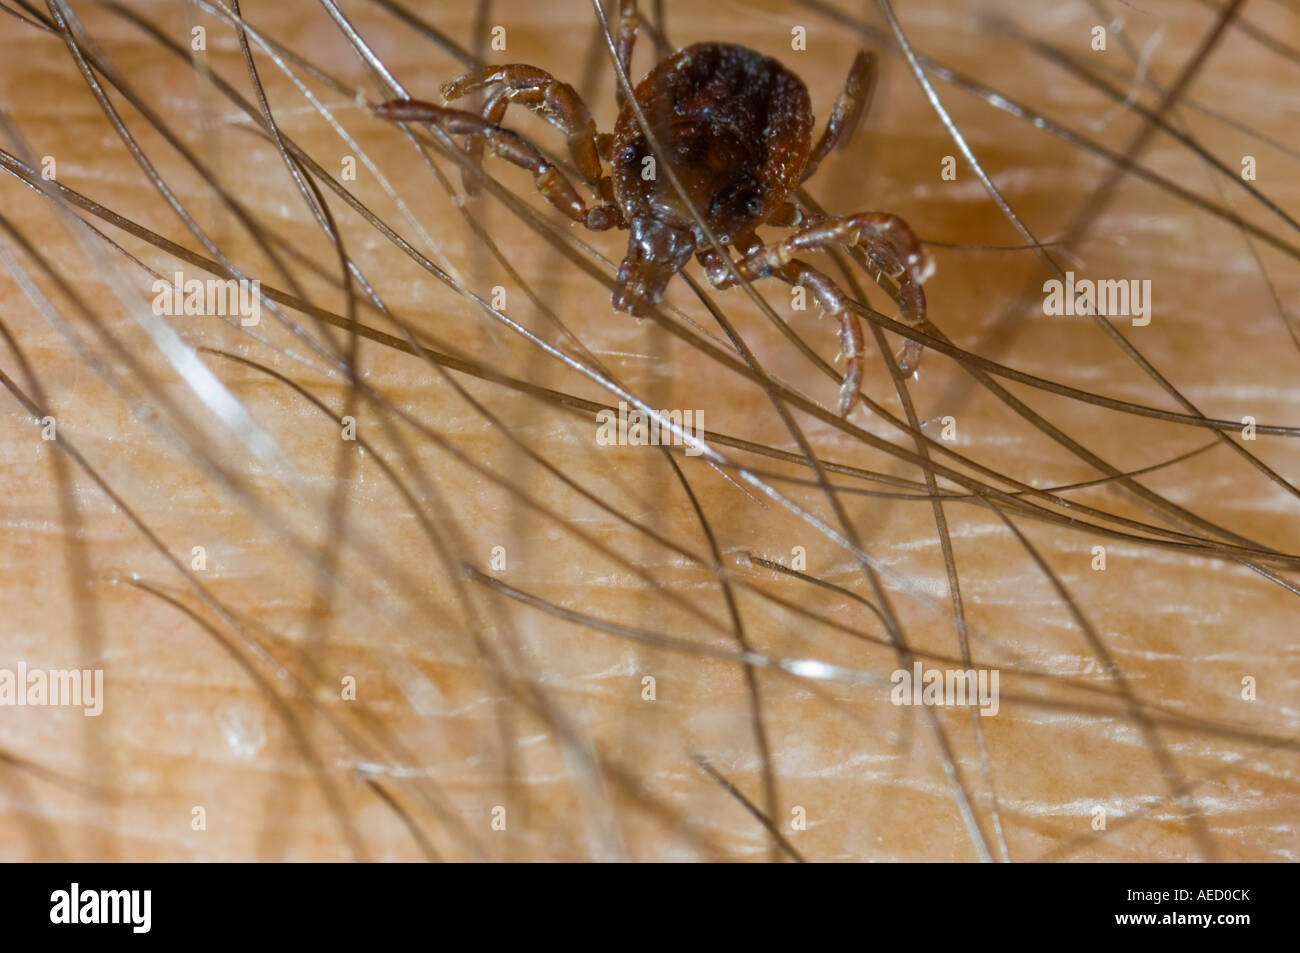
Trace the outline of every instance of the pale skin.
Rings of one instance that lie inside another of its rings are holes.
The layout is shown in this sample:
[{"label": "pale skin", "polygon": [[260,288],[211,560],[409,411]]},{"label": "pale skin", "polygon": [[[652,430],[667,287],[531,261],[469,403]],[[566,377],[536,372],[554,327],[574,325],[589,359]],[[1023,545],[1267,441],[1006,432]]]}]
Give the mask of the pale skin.
[{"label": "pale skin", "polygon": [[[215,424],[207,447],[249,496],[238,495],[115,391],[42,315],[3,268],[0,313],[30,361],[63,434],[179,561],[171,564],[72,458],[73,502],[60,495],[55,451],[7,391],[0,434],[9,461],[0,565],[0,663],[105,668],[107,701],[99,720],[56,709],[0,709],[0,858],[9,859],[376,859],[789,858],[700,760],[769,811],[747,676],[715,561],[733,583],[746,642],[773,657],[811,658],[887,677],[900,663],[876,617],[852,597],[744,563],[744,552],[789,566],[802,546],[808,573],[874,601],[860,565],[843,548],[721,467],[676,455],[721,554],[715,560],[693,505],[657,449],[594,446],[594,423],[498,383],[454,377],[514,435],[597,498],[586,501],[530,459],[425,361],[369,340],[359,348],[366,383],[449,442],[446,449],[408,427],[395,439],[364,396],[348,404],[348,379],[274,354],[306,351],[264,310],[257,343],[236,327],[199,318],[173,318],[185,341],[244,356],[299,379],[338,416],[351,413],[370,451],[347,456],[337,423],[264,373],[205,352],[203,358],[306,478],[291,489]],[[1014,517],[1059,575],[1142,700],[1240,733],[1160,726],[1224,860],[1280,859],[1294,849],[1295,752],[1257,739],[1284,737],[1295,597],[1235,564]],[[1142,727],[1114,703],[1116,688],[1048,579],[987,509],[946,503],[974,657],[1003,667],[1001,713],[981,720],[1006,844],[1012,859],[1144,860],[1203,856]],[[756,669],[775,788],[770,811],[787,843],[805,858],[975,860],[980,855],[923,713],[888,704],[888,687],[809,681]],[[1237,231],[1152,188],[1134,184],[1081,249],[1077,273],[1153,278],[1156,313],[1147,335],[1121,321],[1122,331],[1209,416],[1294,424],[1295,351]],[[706,429],[797,450],[761,388],[661,331],[610,309],[610,287],[586,277],[482,189],[466,205],[526,282],[610,374],[657,408],[703,408]],[[995,245],[1019,242],[963,166],[954,183],[938,175],[953,147],[897,56],[876,52],[881,87],[849,148],[824,153],[809,189],[825,209],[891,208],[924,238]],[[1087,321],[1051,321],[1029,308],[998,324],[1021,284],[1045,278],[1034,253],[937,249],[927,316],[962,347],[1050,379],[1163,408],[1161,393]],[[57,41],[14,30],[4,31],[0,100],[37,155],[57,158],[60,182],[197,250],[110,131]],[[575,92],[532,86],[514,96],[488,92],[481,119],[511,127],[490,150],[534,142],[571,162],[584,215],[610,204],[596,155],[618,109],[604,49],[591,83],[583,75],[592,14],[579,3],[542,20],[525,5],[496,4],[510,44],[491,63],[531,63]],[[422,333],[516,379],[617,407],[620,398],[543,353],[400,255],[330,197],[351,254],[391,307]],[[436,241],[426,246],[365,167],[346,186],[483,299],[506,287],[505,315],[577,354],[487,250],[405,138],[332,92],[328,100]],[[1102,476],[996,402],[946,357],[932,352],[909,387],[929,436],[955,417],[955,448],[991,468],[1049,487]],[[1104,166],[943,85],[938,91],[1038,238],[1051,238]],[[939,606],[892,587],[889,596],[922,660],[961,656],[930,502],[843,496],[863,548]],[[862,38],[773,2],[751,18],[668,4],[674,43],[723,38],[777,55],[807,83],[819,121],[850,126],[852,109],[835,105]],[[201,110],[167,117],[222,164],[222,182],[333,279],[338,261],[269,145],[231,126],[226,102],[212,140]],[[842,314],[843,279],[826,258],[813,273],[797,257],[844,232],[791,215],[733,243],[738,271],[806,287],[811,305],[800,313],[782,282],[755,285],[828,364],[840,346],[817,313]],[[1296,501],[1218,448],[1143,482],[1249,539],[1289,552]],[[190,419],[211,420],[41,198],[6,176],[0,205],[53,261]],[[1111,412],[1021,388],[1016,393],[1106,460],[1135,470],[1212,441],[1211,432]],[[807,362],[735,288],[712,294],[766,372],[835,412],[840,379]],[[698,651],[635,642],[526,605],[469,576],[480,625],[466,627],[458,586],[412,515],[417,506],[482,575],[588,617],[691,642]],[[258,61],[285,132],[334,175],[351,152],[269,65]],[[1215,154],[1259,153],[1262,189],[1284,209],[1300,203],[1295,161],[1185,112]],[[407,34],[393,33],[381,56],[413,95],[433,96],[463,65]],[[1003,857],[969,712],[940,712],[991,856]],[[151,139],[150,154],[218,243],[249,263],[259,253],[180,164]],[[921,472],[798,410],[820,458],[919,482]],[[1224,88],[1281,87],[1295,76],[1234,34],[1211,63]],[[1030,52],[1003,52],[986,80],[1065,119]],[[333,36],[316,8],[249,12],[250,22],[301,52]],[[131,43],[140,88],[196,96],[189,66]],[[903,415],[871,326],[842,346],[861,356],[864,393]],[[1207,24],[1172,15],[1150,72],[1167,85]],[[928,54],[976,71],[974,24],[917,35]],[[537,198],[532,177],[488,156],[482,168],[562,228],[576,218]],[[1192,95],[1268,132],[1267,115],[1206,83]],[[1283,474],[1298,472],[1294,440],[1263,436],[1246,446]],[[1102,487],[1072,498],[1163,527],[1132,498]],[[1284,303],[1300,294],[1296,265],[1270,249],[1262,253]],[[678,276],[665,299],[721,340],[717,326]],[[343,296],[291,257],[318,306],[344,315]],[[1165,139],[1152,155],[1191,164],[1185,184],[1217,198],[1202,167]],[[469,37],[473,12],[457,4],[431,15],[450,36]],[[87,12],[111,56],[140,35]],[[568,137],[507,104],[569,109]],[[772,484],[832,524],[835,515],[817,489]],[[314,56],[359,85],[365,76],[339,44]],[[612,227],[587,239],[617,268],[626,236]],[[244,77],[237,47],[208,43],[223,77]],[[602,501],[700,558],[669,550],[599,507]],[[379,45],[393,20],[356,10],[358,31]],[[744,583],[819,613],[848,632],[773,605]],[[722,446],[727,458],[766,472],[787,464]],[[1109,715],[1065,706],[1098,700],[1063,678],[1104,689]],[[339,530],[330,515],[342,458],[348,508]],[[582,749],[606,759],[603,787],[585,781]],[[129,246],[167,277],[180,264],[140,243]],[[893,317],[899,309],[858,271],[871,305]],[[1187,245],[1154,240],[1148,222],[1170,222]],[[30,391],[10,349],[0,347],[0,370]],[[401,497],[374,462],[397,468],[416,502]],[[791,23],[808,26],[809,54],[788,49]],[[635,82],[654,60],[643,41],[628,71]],[[361,322],[400,339],[392,323],[362,307]],[[1109,110],[1080,92],[1071,103],[1095,118]],[[147,307],[150,280],[122,265]],[[232,614],[224,620],[193,586],[196,580]],[[254,645],[281,662],[290,680],[260,662]],[[1242,676],[1255,676],[1259,698],[1241,699]],[[1092,569],[1092,546],[1107,546],[1107,569]],[[37,87],[18,83],[31,70],[57,79]],[[459,194],[460,165],[437,160]],[[1132,73],[1118,46],[1104,66]],[[340,698],[345,676],[356,678],[357,701]],[[728,284],[707,257],[704,283]],[[83,335],[94,328],[58,298]],[[119,371],[127,357],[94,348]],[[903,25],[928,22],[910,5]],[[588,745],[565,749],[567,729]]]}]

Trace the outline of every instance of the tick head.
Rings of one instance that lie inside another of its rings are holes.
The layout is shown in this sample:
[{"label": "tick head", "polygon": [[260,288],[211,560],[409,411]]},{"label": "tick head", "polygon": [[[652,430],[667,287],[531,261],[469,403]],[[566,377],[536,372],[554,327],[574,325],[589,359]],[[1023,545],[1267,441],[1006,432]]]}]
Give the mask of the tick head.
[{"label": "tick head", "polygon": [[649,214],[633,218],[629,230],[628,251],[616,278],[617,286],[612,301],[614,309],[639,316],[647,314],[651,306],[659,302],[670,279],[690,258],[697,246],[690,229],[667,223]]}]

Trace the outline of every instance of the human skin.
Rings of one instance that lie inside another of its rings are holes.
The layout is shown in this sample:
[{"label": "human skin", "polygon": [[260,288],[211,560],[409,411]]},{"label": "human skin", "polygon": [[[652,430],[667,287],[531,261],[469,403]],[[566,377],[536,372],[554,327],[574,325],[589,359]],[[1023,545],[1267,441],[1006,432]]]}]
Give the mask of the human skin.
[{"label": "human skin", "polygon": [[[1001,671],[997,715],[890,705],[889,674],[912,661],[953,668],[962,654],[933,507],[927,500],[839,494],[844,517],[877,567],[908,649],[901,653],[863,600],[881,601],[820,488],[762,480],[834,531],[834,539],[725,466],[675,452],[695,504],[659,449],[597,445],[595,419],[503,382],[452,373],[394,346],[406,333],[366,307],[357,318],[389,339],[359,344],[360,391],[264,308],[256,334],[211,316],[167,316],[183,341],[270,366],[355,423],[357,438],[283,382],[229,356],[200,355],[275,445],[264,460],[214,415],[144,330],[153,280],[100,242],[79,243],[47,198],[4,176],[0,211],[69,284],[62,288],[6,233],[8,253],[90,345],[80,353],[0,261],[0,316],[31,368],[0,347],[0,370],[55,420],[62,450],[6,392],[0,422],[6,467],[0,571],[0,667],[103,668],[104,714],[60,708],[0,708],[0,858],[11,860],[599,859],[1026,860],[1293,860],[1297,851],[1293,595],[1231,558],[1118,539],[1087,529],[1010,514],[1022,542],[988,505],[944,503],[973,665]],[[706,429],[799,454],[799,444],[761,387],[650,322],[612,312],[609,283],[627,235],[573,230],[534,195],[529,175],[489,158],[485,170],[543,217],[605,255],[601,284],[482,188],[464,204],[517,274],[510,275],[400,131],[365,114],[344,93],[311,85],[409,207],[409,220],[364,160],[343,184],[461,285],[455,289],[418,266],[328,193],[347,253],[414,335],[491,372],[610,406],[621,398],[465,299],[506,289],[501,312],[659,408],[700,408]],[[1062,268],[1095,278],[1151,279],[1152,323],[1115,325],[1206,417],[1293,426],[1299,351],[1287,328],[1297,298],[1300,269],[1278,249],[1130,174],[1082,233],[1047,249]],[[808,190],[829,212],[894,211],[930,241],[991,246],[1024,244],[939,123],[903,59],[810,8],[769,2],[667,7],[672,44],[725,39],[777,56],[803,78],[822,122],[859,47],[878,53],[881,83],[859,134],[825,161]],[[916,47],[1120,153],[1139,138],[1143,120],[993,28],[996,11],[1128,93],[1138,53],[1154,35],[1144,74],[1169,89],[1213,25],[1213,12],[1170,2],[1108,8],[1127,22],[1102,53],[1089,48],[1098,13],[1083,3],[1028,17],[1018,4],[900,3],[901,23]],[[347,321],[336,253],[267,140],[184,62],[100,6],[74,7],[110,60],[267,230],[305,298]],[[1043,315],[1044,260],[1033,251],[936,247],[929,316],[961,348],[1055,382],[1162,410],[1183,410],[1087,318]],[[12,22],[0,38],[0,105],[34,157],[56,159],[57,181],[204,255],[104,119],[60,39]],[[1236,173],[1245,154],[1257,157],[1255,187],[1285,211],[1300,199],[1294,156],[1189,107],[1195,101],[1281,142],[1293,141],[1295,66],[1231,27],[1167,115]],[[1168,501],[1261,547],[1292,553],[1298,500],[1223,444],[1141,479],[1161,505],[1113,484],[1068,493],[1068,499],[1156,527],[1206,536],[1204,525],[1169,522]],[[1033,427],[949,357],[928,352],[908,390],[938,463],[944,445],[1035,488],[1106,476]],[[1007,202],[1040,242],[1060,237],[1111,167],[936,78],[937,91]],[[492,5],[508,48],[491,52],[471,4],[429,4],[422,17],[493,61],[535,63],[580,88],[603,132],[615,119],[613,76],[588,3]],[[1130,472],[1216,442],[1210,429],[1128,415],[1010,382],[1007,389],[1099,458]],[[113,98],[152,162],[216,246],[267,288],[291,285],[206,185],[119,95]],[[376,100],[387,98],[318,5],[246,10],[250,24]],[[802,357],[740,289],[712,295],[766,374],[831,410],[839,381]],[[347,16],[409,93],[431,99],[462,65],[376,8],[359,6]],[[1289,226],[1163,133],[1142,144],[1141,163],[1289,241]],[[355,153],[260,52],[256,62],[282,132],[337,178]],[[801,410],[791,416],[820,458],[917,482],[921,469]],[[771,281],[754,287],[827,362],[836,348],[833,324],[792,308],[789,288]],[[206,16],[208,66],[256,102],[233,30]],[[1226,433],[1283,477],[1300,472],[1293,438]],[[866,396],[905,416],[869,330]],[[725,348],[718,325],[679,277],[666,298]],[[1270,37],[1295,37],[1295,13],[1258,1],[1245,16]],[[111,234],[162,274],[208,275],[118,231]],[[719,444],[728,462],[808,480],[810,469]],[[172,3],[134,7],[184,45],[190,26]],[[796,548],[832,591],[752,563],[747,554],[790,565]],[[560,154],[563,140],[516,105],[505,122]],[[916,440],[860,408],[851,421],[915,454]],[[782,671],[778,660],[817,660],[856,674],[858,682]],[[870,305],[893,317],[893,304],[858,270]],[[843,5],[852,16],[886,30],[876,6]],[[632,79],[650,67],[655,44],[642,35]],[[573,613],[568,619],[510,596],[501,585]],[[525,286],[582,342],[586,355],[530,299]],[[824,617],[817,622],[754,594],[757,589]],[[299,311],[285,310],[316,342],[326,334]],[[779,843],[720,777],[772,821]],[[940,736],[960,769],[960,785],[945,774]],[[572,482],[557,480],[513,441],[540,455]],[[459,195],[460,167],[435,160]],[[807,27],[807,50],[790,49],[793,27]],[[837,475],[836,486],[892,488]],[[1293,568],[1258,562],[1294,584]]]}]

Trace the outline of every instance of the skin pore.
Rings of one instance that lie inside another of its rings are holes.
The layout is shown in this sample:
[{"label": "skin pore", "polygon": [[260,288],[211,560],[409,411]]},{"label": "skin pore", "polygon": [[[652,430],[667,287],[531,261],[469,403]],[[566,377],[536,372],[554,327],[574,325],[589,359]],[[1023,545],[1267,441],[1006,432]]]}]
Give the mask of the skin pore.
[{"label": "skin pore", "polygon": [[[104,4],[72,6],[99,53],[211,175],[208,181],[101,75],[119,117],[210,247],[167,204],[96,102],[62,38],[7,17],[0,39],[4,150],[142,228],[134,233],[72,206],[122,248],[105,244],[12,174],[0,179],[0,371],[32,404],[0,392],[0,442],[7,464],[0,569],[0,668],[103,669],[103,714],[64,707],[0,707],[0,857],[6,860],[325,859],[1283,860],[1295,858],[1295,561],[1297,442],[1264,428],[1295,426],[1297,267],[1285,211],[1300,205],[1287,124],[1297,65],[1258,38],[1295,35],[1296,9],[1270,0],[1251,3],[1160,117],[1228,167],[1221,175],[1184,140],[1142,129],[1214,28],[1215,10],[1171,2],[1072,4],[1030,16],[1015,2],[898,4],[902,26],[916,50],[1072,131],[1067,142],[926,71],[981,166],[1057,267],[1081,279],[1149,280],[1150,324],[1111,319],[1141,357],[1205,417],[1258,423],[1254,440],[1187,423],[1188,410],[1088,317],[1044,314],[1044,283],[1055,274],[996,205],[928,103],[875,3],[667,3],[671,44],[725,39],[779,58],[807,83],[819,131],[859,47],[877,53],[880,87],[856,137],[825,159],[808,192],[828,213],[895,212],[934,244],[927,313],[963,360],[928,349],[906,392],[927,444],[867,407],[836,424],[835,325],[774,280],[752,286],[822,363],[801,354],[743,289],[709,293],[726,326],[676,277],[661,311],[697,343],[610,309],[611,282],[628,235],[575,230],[537,197],[529,174],[488,157],[483,169],[533,215],[522,220],[486,182],[464,201],[459,164],[433,151],[440,179],[400,128],[367,115],[352,98],[390,99],[319,4],[245,9],[251,27],[349,87],[293,70],[353,140],[345,142],[250,36],[249,45],[277,125],[267,133],[236,31],[219,17],[167,3],[130,7],[159,37]],[[604,133],[616,117],[611,63],[589,2],[420,5],[421,20],[491,61],[532,63],[575,85]],[[238,315],[153,314],[154,281],[216,275],[148,241],[151,233],[209,261],[222,256],[280,298],[246,328]],[[347,18],[409,94],[430,99],[466,65],[383,5],[349,4]],[[633,395],[655,409],[695,409],[725,461],[672,448],[598,445],[595,413]],[[890,704],[891,673],[923,667],[998,669],[998,714]],[[1167,414],[1141,416],[984,373],[964,352],[1052,382]],[[864,396],[901,424],[909,420],[870,326]],[[328,174],[448,277],[439,281],[319,181]],[[329,211],[322,225],[287,168],[275,138],[302,150]],[[559,156],[563,137],[516,105],[504,123]],[[1135,159],[1166,186],[1130,172],[1090,205],[1115,166],[1079,139]],[[771,400],[744,363],[824,410]],[[656,59],[653,30],[642,31],[631,72],[635,83]],[[868,305],[896,318],[890,297],[854,266]],[[1136,478],[1038,496],[1192,454]],[[344,287],[334,229],[358,270]],[[190,59],[193,27],[206,26],[206,51]],[[831,256],[809,258],[852,291]],[[71,454],[41,436],[46,415]],[[1241,217],[1234,224],[1177,190]],[[954,610],[946,548],[962,595]],[[945,494],[940,532],[929,493]],[[1070,70],[1104,79],[1116,100]],[[204,70],[246,100],[250,117]],[[827,472],[803,465],[806,442]],[[411,354],[410,333],[436,354]]]}]

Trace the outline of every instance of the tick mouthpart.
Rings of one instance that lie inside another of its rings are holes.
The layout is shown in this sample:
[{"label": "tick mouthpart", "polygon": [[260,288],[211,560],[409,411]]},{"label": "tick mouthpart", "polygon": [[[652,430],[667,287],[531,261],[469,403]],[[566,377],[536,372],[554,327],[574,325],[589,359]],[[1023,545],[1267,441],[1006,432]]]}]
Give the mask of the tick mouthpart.
[{"label": "tick mouthpart", "polygon": [[612,304],[615,309],[638,317],[645,316],[662,298],[664,290],[673,276],[690,258],[697,246],[691,231],[645,216],[632,220],[629,230],[628,250],[619,270],[616,280],[618,286],[612,298]]},{"label": "tick mouthpart", "polygon": [[615,310],[631,314],[636,317],[645,317],[662,299],[664,291],[676,270],[672,265],[647,261],[631,262],[625,260],[617,276],[618,287],[612,296],[612,305]]}]

